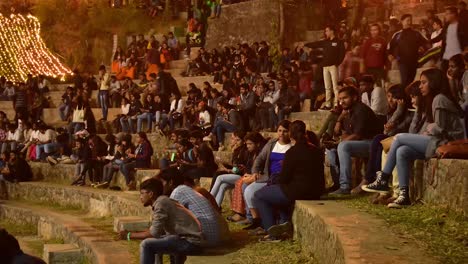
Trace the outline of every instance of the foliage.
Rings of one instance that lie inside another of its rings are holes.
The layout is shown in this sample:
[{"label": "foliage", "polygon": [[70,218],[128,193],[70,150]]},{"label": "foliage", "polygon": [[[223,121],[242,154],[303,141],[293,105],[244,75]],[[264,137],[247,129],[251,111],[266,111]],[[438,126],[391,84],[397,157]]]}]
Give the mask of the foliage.
[{"label": "foliage", "polygon": [[415,242],[426,248],[435,255],[440,257],[444,263],[464,263],[468,257],[468,251],[465,249],[468,244],[468,222],[464,216],[446,209],[424,205],[415,205],[401,210],[389,209],[387,207],[374,205],[370,203],[366,197],[343,201],[352,207],[357,208],[384,219],[390,225],[393,230],[404,233],[405,236],[413,237]]},{"label": "foliage", "polygon": [[279,28],[278,30],[278,25],[274,20],[270,22],[271,26],[271,29],[269,37],[269,55],[271,59],[273,66],[273,71],[277,71],[280,69],[281,63],[281,46],[280,41],[278,34]]},{"label": "foliage", "polygon": [[124,8],[110,8],[106,1],[100,1],[90,6],[81,1],[45,0],[37,1],[32,13],[37,16],[41,22],[42,26],[42,35],[47,44],[50,48],[63,56],[67,64],[72,68],[79,68],[84,71],[95,70],[100,63],[109,64],[112,54],[112,36],[115,34],[119,36],[119,45],[126,46],[126,36],[133,34],[152,34],[156,32],[164,32],[168,31],[169,24],[186,26],[184,21],[173,21],[165,20],[161,17],[152,18],[145,14],[145,10],[139,9],[133,6],[129,6]]}]

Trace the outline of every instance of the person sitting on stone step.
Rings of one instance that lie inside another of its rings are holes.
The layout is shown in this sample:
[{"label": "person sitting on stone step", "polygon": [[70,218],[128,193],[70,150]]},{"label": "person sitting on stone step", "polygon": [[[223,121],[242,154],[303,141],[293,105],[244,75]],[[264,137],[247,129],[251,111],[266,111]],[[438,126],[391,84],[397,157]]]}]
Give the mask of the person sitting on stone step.
[{"label": "person sitting on stone step", "polygon": [[145,207],[152,206],[152,222],[150,227],[147,231],[139,232],[130,232],[123,230],[118,233],[118,238],[122,240],[143,240],[140,244],[140,264],[154,264],[157,259],[162,264],[163,253],[170,255],[171,263],[185,263],[187,255],[198,254],[202,252],[205,243],[200,222],[192,212],[179,203],[164,195],[164,186],[160,179],[151,178],[143,182],[140,186],[140,200]]},{"label": "person sitting on stone step", "polygon": [[122,164],[120,168],[121,172],[125,178],[127,186],[130,190],[135,190],[135,181],[134,177],[135,169],[143,169],[151,167],[151,158],[153,154],[153,149],[147,137],[147,134],[143,132],[139,132],[137,135],[137,142],[138,144],[135,149],[134,153],[127,154],[129,159],[134,159],[127,163]]},{"label": "person sitting on stone step", "polygon": [[203,235],[206,240],[206,245],[212,247],[219,246],[229,238],[229,229],[227,223],[218,210],[211,205],[210,201],[191,187],[190,184],[185,183],[185,178],[175,169],[168,169],[163,171],[156,177],[161,180],[164,186],[164,194],[169,196],[172,199],[178,202],[193,213],[200,222]]}]

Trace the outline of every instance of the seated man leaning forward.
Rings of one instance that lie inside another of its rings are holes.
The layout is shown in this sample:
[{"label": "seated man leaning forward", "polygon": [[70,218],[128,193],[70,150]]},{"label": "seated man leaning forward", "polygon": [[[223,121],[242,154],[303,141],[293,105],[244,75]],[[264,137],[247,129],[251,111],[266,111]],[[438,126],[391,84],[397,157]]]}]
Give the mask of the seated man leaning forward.
[{"label": "seated man leaning forward", "polygon": [[140,186],[140,199],[145,207],[152,206],[152,224],[148,231],[138,232],[134,232],[120,231],[119,238],[125,240],[139,239],[143,240],[140,245],[140,264],[155,264],[156,254],[161,264],[163,254],[168,254],[172,263],[184,263],[187,255],[196,254],[200,252],[204,243],[200,224],[196,217],[187,209],[180,204],[173,200],[163,194],[163,185],[161,181],[157,179],[152,178],[143,182]]}]

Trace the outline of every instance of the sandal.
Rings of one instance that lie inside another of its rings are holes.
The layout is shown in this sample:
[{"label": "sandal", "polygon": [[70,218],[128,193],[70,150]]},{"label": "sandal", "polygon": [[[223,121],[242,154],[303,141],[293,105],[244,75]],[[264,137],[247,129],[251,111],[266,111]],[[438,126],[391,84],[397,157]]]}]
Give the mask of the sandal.
[{"label": "sandal", "polygon": [[227,217],[227,220],[231,222],[237,222],[241,221],[245,219],[245,217],[237,213],[233,215]]}]

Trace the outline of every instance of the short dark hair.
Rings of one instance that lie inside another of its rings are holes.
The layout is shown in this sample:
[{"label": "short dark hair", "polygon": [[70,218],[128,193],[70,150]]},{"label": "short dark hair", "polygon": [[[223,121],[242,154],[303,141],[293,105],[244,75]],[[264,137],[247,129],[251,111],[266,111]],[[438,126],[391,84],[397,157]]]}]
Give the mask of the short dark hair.
[{"label": "short dark hair", "polygon": [[356,88],[352,86],[346,86],[339,90],[339,93],[346,93],[350,96],[358,96],[358,92]]},{"label": "short dark hair", "polygon": [[283,120],[278,123],[278,127],[280,126],[288,130],[289,130],[289,129],[291,122],[288,120],[285,119]]},{"label": "short dark hair", "polygon": [[435,23],[442,27],[443,25],[442,21],[438,18],[436,16],[433,20],[433,23]]},{"label": "short dark hair", "polygon": [[371,75],[363,75],[362,77],[361,75],[360,82],[371,83],[373,84],[375,81],[373,76]]},{"label": "short dark hair", "polygon": [[105,72],[106,68],[105,65],[100,65],[99,70],[99,71],[104,70]]},{"label": "short dark hair", "polygon": [[408,18],[412,18],[412,15],[410,14],[403,14],[401,17],[401,21],[402,21]]},{"label": "short dark hair", "polygon": [[335,26],[331,25],[327,25],[326,24],[325,29],[329,28],[328,29],[334,32],[336,32]]},{"label": "short dark hair", "polygon": [[290,127],[289,133],[291,138],[297,141],[298,142],[305,142],[307,141],[306,136],[306,126],[304,122],[300,120],[296,120],[294,121],[293,121]]},{"label": "short dark hair", "polygon": [[381,26],[379,24],[375,23],[371,24],[369,28],[373,27],[377,27],[380,33],[382,30],[381,31]]},{"label": "short dark hair", "polygon": [[140,190],[145,190],[153,192],[156,197],[162,195],[163,193],[163,184],[161,181],[161,180],[155,178],[151,178],[147,180],[146,180],[140,184]]}]

